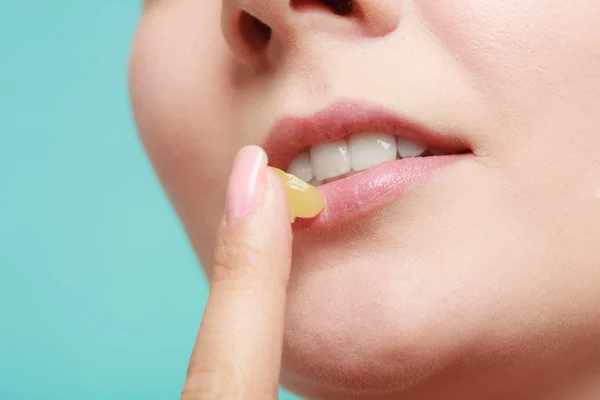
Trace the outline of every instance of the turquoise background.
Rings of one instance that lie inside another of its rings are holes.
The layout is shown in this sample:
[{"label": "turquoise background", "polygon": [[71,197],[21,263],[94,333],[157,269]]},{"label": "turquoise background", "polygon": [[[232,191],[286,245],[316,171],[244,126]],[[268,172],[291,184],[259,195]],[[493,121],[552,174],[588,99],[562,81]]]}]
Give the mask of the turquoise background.
[{"label": "turquoise background", "polygon": [[64,0],[0,1],[0,399],[178,399],[208,289],[179,224],[151,170],[136,136],[129,109],[126,82],[128,52],[139,11],[139,3],[131,0]]}]

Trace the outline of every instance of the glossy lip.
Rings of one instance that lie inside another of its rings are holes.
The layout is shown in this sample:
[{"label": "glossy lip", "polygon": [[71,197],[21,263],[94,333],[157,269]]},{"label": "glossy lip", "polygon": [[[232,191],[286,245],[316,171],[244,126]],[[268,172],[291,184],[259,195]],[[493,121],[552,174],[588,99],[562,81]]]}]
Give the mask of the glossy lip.
[{"label": "glossy lip", "polygon": [[311,145],[342,139],[354,133],[367,132],[380,132],[395,135],[436,148],[451,155],[408,158],[397,160],[374,167],[351,176],[322,185],[317,187],[325,197],[326,205],[322,213],[310,220],[298,220],[294,224],[294,229],[309,228],[326,228],[365,214],[400,196],[410,188],[429,179],[438,171],[468,156],[472,156],[469,145],[459,138],[435,132],[405,118],[377,106],[351,101],[345,101],[334,104],[309,117],[286,117],[276,122],[262,145],[269,157],[269,165],[285,170],[294,157]]},{"label": "glossy lip", "polygon": [[371,168],[346,178],[322,185],[317,188],[323,195],[326,201],[324,210],[316,217],[312,219],[297,219],[294,225],[294,229],[310,229],[330,228],[347,221],[363,216],[403,195],[413,187],[428,180],[441,170],[467,158],[472,156],[472,153],[466,153],[443,156],[415,157],[397,160]]}]

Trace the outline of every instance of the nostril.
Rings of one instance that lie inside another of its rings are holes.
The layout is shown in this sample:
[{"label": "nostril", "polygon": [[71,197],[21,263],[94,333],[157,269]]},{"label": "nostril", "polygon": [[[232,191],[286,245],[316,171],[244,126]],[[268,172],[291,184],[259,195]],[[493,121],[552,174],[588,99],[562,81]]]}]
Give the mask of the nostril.
[{"label": "nostril", "polygon": [[239,21],[239,28],[241,35],[250,47],[256,50],[261,50],[269,43],[272,33],[272,29],[260,20],[247,12],[242,12]]},{"label": "nostril", "polygon": [[328,8],[336,14],[344,16],[352,13],[353,9],[353,0],[290,0],[291,7],[298,9],[314,7],[319,7],[324,6]]}]

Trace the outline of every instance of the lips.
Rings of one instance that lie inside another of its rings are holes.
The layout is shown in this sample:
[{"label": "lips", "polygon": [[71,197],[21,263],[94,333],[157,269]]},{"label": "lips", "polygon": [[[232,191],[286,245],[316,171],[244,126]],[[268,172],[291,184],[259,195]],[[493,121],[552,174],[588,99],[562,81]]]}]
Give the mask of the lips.
[{"label": "lips", "polygon": [[326,200],[325,210],[311,221],[299,220],[294,226],[328,227],[363,215],[403,195],[408,189],[426,181],[438,172],[471,155],[468,144],[460,138],[433,131],[415,122],[377,106],[351,101],[346,101],[333,104],[311,116],[303,117],[285,117],[276,122],[262,145],[268,155],[272,166],[286,170],[292,160],[312,146],[344,139],[352,135],[367,132],[378,132],[396,136],[410,141],[423,144],[441,154],[422,157],[403,158],[378,165],[344,178],[318,186]]}]

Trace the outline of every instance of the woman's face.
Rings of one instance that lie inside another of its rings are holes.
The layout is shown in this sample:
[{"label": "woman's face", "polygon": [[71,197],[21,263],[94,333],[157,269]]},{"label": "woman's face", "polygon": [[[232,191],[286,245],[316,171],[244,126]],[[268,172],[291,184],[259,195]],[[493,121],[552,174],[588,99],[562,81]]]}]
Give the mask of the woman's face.
[{"label": "woman's face", "polygon": [[[153,164],[186,229],[205,270],[210,273],[216,227],[221,218],[229,169],[236,153],[243,145],[277,143],[270,148],[271,159],[300,150],[291,143],[304,143],[303,131],[320,130],[326,135],[363,112],[367,115],[359,133],[370,130],[402,135],[434,145],[448,139],[470,153],[457,157],[439,156],[449,163],[420,160],[415,171],[430,171],[414,182],[400,166],[394,172],[369,170],[370,177],[329,183],[327,221],[295,226],[294,254],[287,309],[282,382],[302,395],[346,399],[351,391],[396,396],[399,391],[437,399],[434,388],[458,394],[468,381],[485,379],[486,385],[467,385],[471,390],[510,391],[523,383],[532,389],[569,371],[590,370],[599,352],[592,341],[600,329],[600,266],[597,247],[600,230],[600,43],[600,1],[528,0],[483,1],[479,0],[355,0],[348,15],[335,14],[324,0],[154,0],[146,5],[133,49],[130,80],[133,106],[139,130]],[[389,131],[374,108],[382,107],[399,119]],[[271,28],[252,26],[249,13]],[[340,108],[347,111],[323,119],[323,113]],[[368,189],[375,188],[377,201],[370,203]],[[419,136],[421,131],[436,132],[433,137]]]}]

